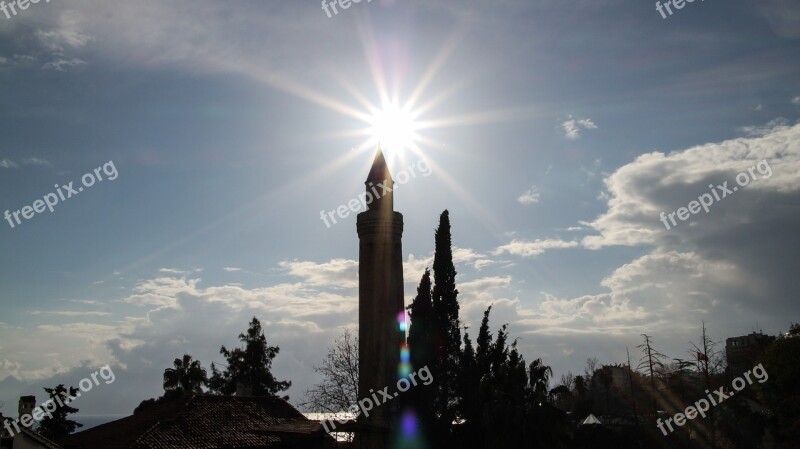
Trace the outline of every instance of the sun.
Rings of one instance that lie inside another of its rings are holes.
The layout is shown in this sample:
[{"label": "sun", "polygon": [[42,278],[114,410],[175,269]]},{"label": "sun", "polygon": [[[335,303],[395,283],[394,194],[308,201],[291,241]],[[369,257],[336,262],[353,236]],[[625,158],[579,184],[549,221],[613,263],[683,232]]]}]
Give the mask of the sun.
[{"label": "sun", "polygon": [[368,119],[370,142],[371,146],[377,144],[395,156],[403,156],[405,151],[414,147],[419,139],[417,132],[419,125],[416,121],[417,115],[408,107],[399,107],[396,102],[383,103],[382,109],[372,108],[370,118]]}]

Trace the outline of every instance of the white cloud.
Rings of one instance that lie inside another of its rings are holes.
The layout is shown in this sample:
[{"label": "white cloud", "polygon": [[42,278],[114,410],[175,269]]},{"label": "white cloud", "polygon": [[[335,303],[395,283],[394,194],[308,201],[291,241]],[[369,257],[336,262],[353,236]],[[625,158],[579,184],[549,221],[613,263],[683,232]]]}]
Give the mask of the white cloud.
[{"label": "white cloud", "polygon": [[8,169],[13,168],[17,168],[18,166],[17,164],[10,160],[6,158],[2,158],[4,159],[0,159],[0,167]]},{"label": "white cloud", "polygon": [[41,158],[34,157],[30,157],[22,160],[21,162],[23,165],[46,166],[50,166],[51,164],[50,162],[45,159]]},{"label": "white cloud", "polygon": [[358,262],[354,260],[342,259],[334,259],[325,263],[318,263],[307,261],[283,261],[279,263],[280,267],[288,272],[290,275],[299,277],[309,284],[316,286],[328,286],[340,288],[352,289],[358,287]]},{"label": "white cloud", "polygon": [[45,159],[34,157],[28,157],[30,158],[25,158],[20,161],[19,164],[10,159],[6,158],[0,159],[0,167],[9,169],[12,168],[18,168],[20,164],[26,166],[47,166],[51,165],[50,162]]},{"label": "white cloud", "polygon": [[534,204],[539,202],[540,195],[535,186],[533,186],[516,199],[518,202],[524,205]]},{"label": "white cloud", "polygon": [[546,250],[551,249],[573,248],[578,246],[578,242],[574,241],[566,241],[555,239],[544,239],[546,240],[537,239],[533,241],[513,239],[509,244],[499,246],[494,252],[495,255],[506,253],[526,257],[533,257],[543,254]]},{"label": "white cloud", "polygon": [[739,131],[742,132],[749,137],[760,137],[773,132],[781,128],[785,128],[789,126],[789,122],[786,118],[778,117],[764,125],[756,126],[747,126],[739,128]]},{"label": "white cloud", "polygon": [[565,132],[565,137],[570,140],[575,140],[581,137],[581,128],[586,129],[597,129],[597,126],[592,119],[584,118],[575,119],[572,115],[569,115],[567,120],[561,125]]},{"label": "white cloud", "polygon": [[[595,249],[611,245],[625,245],[629,246],[662,244],[668,241],[680,242],[682,236],[696,238],[717,238],[725,232],[759,220],[755,215],[764,217],[763,206],[766,195],[775,196],[780,205],[786,200],[778,200],[776,196],[796,193],[800,188],[800,179],[796,175],[800,170],[800,124],[790,128],[781,122],[773,122],[771,128],[761,127],[752,133],[756,137],[740,138],[718,143],[702,145],[667,154],[656,152],[641,155],[606,178],[605,183],[610,196],[608,200],[608,211],[589,224],[601,234],[585,237],[582,242],[585,247]],[[710,212],[692,216],[702,227],[677,226],[668,232],[659,220],[660,213],[674,211],[707,192],[710,184],[719,185],[726,181],[734,185],[736,175],[756,165],[760,160],[767,160],[774,174],[768,178],[755,172],[759,178],[729,197],[712,205]]]},{"label": "white cloud", "polygon": [[36,315],[51,315],[67,317],[92,316],[109,316],[112,314],[108,312],[92,311],[40,311],[32,311],[31,314]]},{"label": "white cloud", "polygon": [[56,54],[61,54],[67,49],[77,49],[85,46],[92,38],[83,31],[82,15],[76,11],[67,10],[59,15],[56,25],[46,31],[40,29],[36,31],[36,36],[42,45],[50,51]]},{"label": "white cloud", "polygon": [[800,96],[795,96],[791,101],[793,104],[800,105]]},{"label": "white cloud", "polygon": [[85,64],[87,63],[81,59],[75,58],[66,59],[62,58],[57,58],[45,63],[42,67],[42,69],[49,70],[54,70],[63,72],[67,70],[67,68]]},{"label": "white cloud", "polygon": [[223,270],[227,272],[237,272],[242,271],[242,269],[237,267],[224,267]]}]

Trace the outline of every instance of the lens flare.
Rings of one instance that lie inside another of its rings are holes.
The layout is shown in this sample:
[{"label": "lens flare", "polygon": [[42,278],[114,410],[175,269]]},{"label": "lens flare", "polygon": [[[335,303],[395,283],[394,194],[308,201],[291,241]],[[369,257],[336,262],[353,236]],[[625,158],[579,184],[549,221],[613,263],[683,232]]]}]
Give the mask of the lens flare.
[{"label": "lens flare", "polygon": [[401,363],[406,364],[410,363],[410,352],[409,348],[407,344],[405,344],[401,346]]},{"label": "lens flare", "polygon": [[399,330],[404,333],[407,329],[407,324],[405,312],[401,311],[402,312],[399,312],[397,316],[397,320],[399,325]]},{"label": "lens flare", "polygon": [[418,426],[416,417],[414,413],[410,411],[405,411],[402,417],[401,427],[403,432],[403,435],[407,438],[415,437],[418,431]]}]

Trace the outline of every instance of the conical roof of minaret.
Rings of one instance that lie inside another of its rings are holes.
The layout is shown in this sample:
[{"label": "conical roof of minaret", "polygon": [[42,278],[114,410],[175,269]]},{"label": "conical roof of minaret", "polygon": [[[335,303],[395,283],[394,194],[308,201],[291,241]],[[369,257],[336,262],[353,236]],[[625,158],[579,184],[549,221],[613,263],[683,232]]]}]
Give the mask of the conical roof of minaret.
[{"label": "conical roof of minaret", "polygon": [[393,181],[387,164],[381,148],[379,146],[367,179],[366,182],[381,183],[385,181]]}]

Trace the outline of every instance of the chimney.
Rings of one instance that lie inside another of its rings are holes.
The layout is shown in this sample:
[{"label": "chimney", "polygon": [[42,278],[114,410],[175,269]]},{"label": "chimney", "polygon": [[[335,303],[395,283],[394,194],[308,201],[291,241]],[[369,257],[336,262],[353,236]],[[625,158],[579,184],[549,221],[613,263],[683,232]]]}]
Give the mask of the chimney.
[{"label": "chimney", "polygon": [[237,382],[237,384],[235,396],[252,396],[253,394],[253,388],[249,385],[241,382]]},{"label": "chimney", "polygon": [[[19,400],[18,411],[18,418],[21,424],[23,415],[32,415],[34,409],[36,405],[36,400],[35,396],[21,396]],[[30,421],[32,425],[32,421]]]}]

